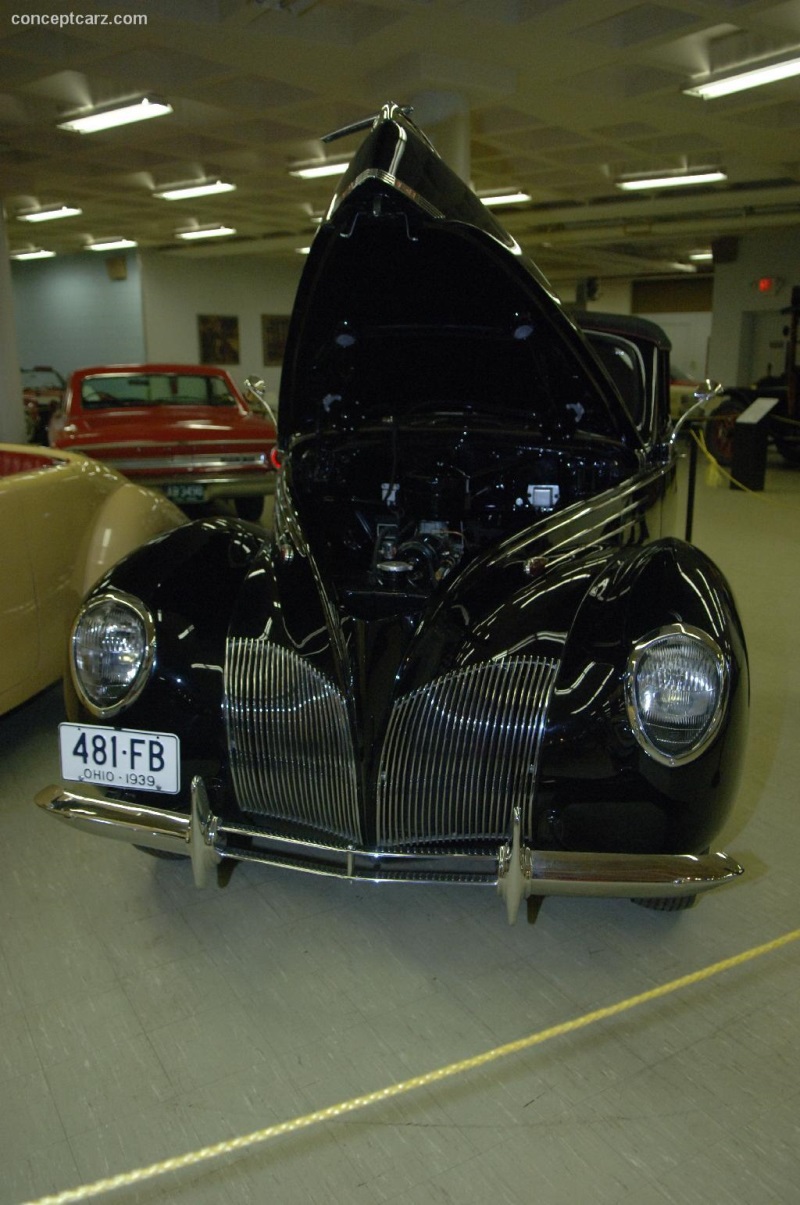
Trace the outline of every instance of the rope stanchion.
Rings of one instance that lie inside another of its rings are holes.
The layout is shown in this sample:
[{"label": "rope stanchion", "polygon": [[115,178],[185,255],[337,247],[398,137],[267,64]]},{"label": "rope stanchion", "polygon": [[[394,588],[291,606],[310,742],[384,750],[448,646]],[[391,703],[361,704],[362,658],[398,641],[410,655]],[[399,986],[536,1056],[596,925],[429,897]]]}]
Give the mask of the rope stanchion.
[{"label": "rope stanchion", "polygon": [[29,1201],[24,1205],[69,1205],[103,1195],[231,1154],[253,1148],[279,1137],[286,1136],[463,1074],[604,1020],[610,1019],[639,1006],[662,998],[785,947],[800,939],[800,928],[779,937],[647,991],[476,1055],[331,1106],[231,1139],[86,1185]]}]

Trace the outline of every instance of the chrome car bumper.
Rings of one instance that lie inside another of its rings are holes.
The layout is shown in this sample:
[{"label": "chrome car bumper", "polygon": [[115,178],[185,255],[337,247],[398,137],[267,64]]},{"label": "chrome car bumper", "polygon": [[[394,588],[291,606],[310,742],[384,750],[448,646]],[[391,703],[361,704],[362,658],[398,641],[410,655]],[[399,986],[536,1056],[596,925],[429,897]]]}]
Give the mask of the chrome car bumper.
[{"label": "chrome car bumper", "polygon": [[195,884],[201,888],[217,882],[217,866],[225,859],[256,862],[353,880],[378,882],[453,883],[494,886],[505,901],[510,924],[514,922],[522,899],[552,895],[659,898],[693,895],[734,880],[744,869],[725,853],[662,855],[533,850],[521,843],[519,819],[516,815],[511,838],[493,856],[436,851],[428,853],[383,853],[290,838],[242,824],[224,821],[212,814],[203,780],[197,777],[192,782],[190,814],[107,798],[97,788],[50,786],[36,794],[36,805],[77,828],[191,858]]}]

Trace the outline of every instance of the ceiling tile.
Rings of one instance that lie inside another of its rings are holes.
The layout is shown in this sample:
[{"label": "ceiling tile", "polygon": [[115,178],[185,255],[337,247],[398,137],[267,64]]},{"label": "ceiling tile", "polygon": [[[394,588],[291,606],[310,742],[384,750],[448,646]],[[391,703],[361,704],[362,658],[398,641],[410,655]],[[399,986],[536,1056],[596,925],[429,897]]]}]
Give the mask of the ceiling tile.
[{"label": "ceiling tile", "polygon": [[[535,199],[521,217],[509,209],[502,218],[514,233],[527,212],[531,228],[574,222],[556,263],[628,266],[641,245],[643,267],[648,263],[643,230],[652,224],[651,248],[667,247],[673,197],[638,199],[634,210],[647,215],[623,249],[610,250],[583,232],[604,227],[619,203],[611,175],[622,170],[652,170],[687,160],[723,162],[733,183],[713,195],[721,232],[733,232],[746,209],[748,231],[774,219],[775,208],[800,227],[800,196],[793,178],[800,159],[800,80],[708,105],[685,98],[680,86],[725,48],[767,46],[800,34],[798,0],[439,0],[165,0],[136,8],[129,0],[106,0],[104,12],[147,11],[145,28],[3,28],[0,34],[0,198],[13,216],[23,196],[27,203],[76,199],[85,215],[40,232],[55,251],[75,251],[87,231],[135,236],[144,248],[171,246],[178,217],[230,214],[249,238],[242,250],[266,254],[277,245],[273,231],[308,233],[310,210],[324,208],[333,190],[330,180],[314,187],[288,177],[288,160],[352,154],[359,136],[325,147],[319,137],[377,112],[384,101],[415,102],[421,126],[438,139],[433,116],[447,103],[463,120],[471,148],[473,180],[482,190],[523,184]],[[60,113],[152,90],[173,103],[173,116],[84,138],[55,129]],[[154,185],[203,174],[221,175],[237,184],[236,192],[178,212],[150,197]],[[750,186],[769,179],[769,193]]]},{"label": "ceiling tile", "polygon": [[697,18],[692,13],[650,4],[640,4],[609,17],[578,29],[579,36],[611,47],[627,47],[666,36],[697,22]]},{"label": "ceiling tile", "polygon": [[183,51],[178,55],[172,47],[137,47],[128,52],[120,53],[97,61],[96,70],[102,74],[109,74],[121,80],[130,82],[142,92],[158,87],[168,92],[171,87],[179,87],[199,80],[208,81],[231,74],[230,69],[221,63]]},{"label": "ceiling tile", "polygon": [[606,66],[598,67],[569,78],[569,86],[584,92],[616,97],[627,100],[663,90],[675,90],[685,77],[677,72],[662,70],[643,64],[613,64]]}]

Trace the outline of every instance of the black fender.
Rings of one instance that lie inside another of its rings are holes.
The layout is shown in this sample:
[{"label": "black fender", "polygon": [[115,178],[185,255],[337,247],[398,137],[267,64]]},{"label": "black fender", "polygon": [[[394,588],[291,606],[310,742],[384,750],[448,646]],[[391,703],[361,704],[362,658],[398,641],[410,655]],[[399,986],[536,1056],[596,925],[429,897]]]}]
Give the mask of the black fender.
[{"label": "black fender", "polygon": [[[139,599],[152,615],[156,636],[156,654],[148,683],[133,704],[113,718],[116,726],[179,733],[185,772],[180,801],[188,802],[189,777],[196,772],[215,779],[226,756],[223,714],[223,682],[226,638],[231,614],[248,571],[268,537],[262,528],[235,519],[217,518],[194,521],[150,542],[120,561],[93,589],[88,599],[112,589]],[[79,703],[69,674],[65,675],[65,699],[68,717],[77,722],[104,723]]]},{"label": "black fender", "polygon": [[[577,849],[670,852],[700,852],[720,829],[732,805],[743,764],[749,696],[749,678],[746,645],[732,592],[723,574],[706,555],[693,546],[676,539],[663,539],[612,559],[593,582],[576,613],[565,648],[550,705],[541,762],[538,826],[541,843]],[[628,719],[624,686],[627,663],[635,643],[663,627],[677,623],[689,624],[711,635],[725,656],[730,676],[728,703],[720,726],[708,749],[692,761],[671,768],[652,759],[637,742]]]}]

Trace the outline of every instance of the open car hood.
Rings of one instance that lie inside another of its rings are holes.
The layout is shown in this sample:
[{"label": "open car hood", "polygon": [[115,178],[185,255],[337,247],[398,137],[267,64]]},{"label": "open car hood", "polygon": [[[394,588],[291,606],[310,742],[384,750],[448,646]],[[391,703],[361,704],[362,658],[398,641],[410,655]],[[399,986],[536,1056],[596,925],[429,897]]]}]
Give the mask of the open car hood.
[{"label": "open car hood", "polygon": [[461,179],[446,165],[416,126],[395,105],[386,105],[351,162],[315,238],[301,280],[290,325],[281,383],[279,443],[285,450],[298,438],[384,425],[425,422],[425,415],[465,416],[473,427],[501,422],[539,431],[544,438],[562,438],[574,429],[638,447],[640,438],[614,389],[540,273]]}]

